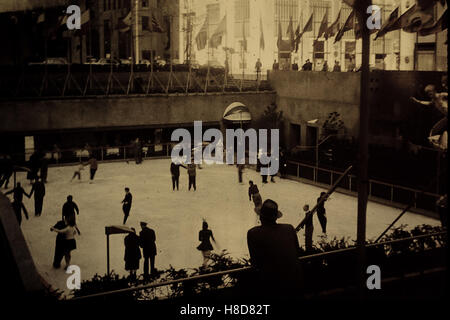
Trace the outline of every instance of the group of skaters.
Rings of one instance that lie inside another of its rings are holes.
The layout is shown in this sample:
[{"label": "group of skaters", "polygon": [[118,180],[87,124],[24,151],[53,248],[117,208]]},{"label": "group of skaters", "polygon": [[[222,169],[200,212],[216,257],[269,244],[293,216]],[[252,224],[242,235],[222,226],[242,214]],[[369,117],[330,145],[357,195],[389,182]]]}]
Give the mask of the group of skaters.
[{"label": "group of skaters", "polygon": [[98,167],[98,162],[95,156],[91,155],[90,154],[88,161],[84,163],[82,162],[79,164],[72,177],[70,181],[73,181],[73,179],[78,178],[78,180],[81,180],[81,171],[84,170],[84,167],[89,166],[90,168],[90,183],[92,183],[95,177]]}]

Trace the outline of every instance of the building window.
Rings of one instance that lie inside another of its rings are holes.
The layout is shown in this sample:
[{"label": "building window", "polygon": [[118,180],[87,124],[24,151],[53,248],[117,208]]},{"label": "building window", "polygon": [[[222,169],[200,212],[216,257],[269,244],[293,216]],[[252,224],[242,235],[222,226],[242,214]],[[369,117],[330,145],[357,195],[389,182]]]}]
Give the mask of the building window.
[{"label": "building window", "polygon": [[149,22],[149,17],[147,16],[142,16],[142,30],[146,30],[150,31]]},{"label": "building window", "polygon": [[[328,27],[330,24],[331,5],[330,1],[328,1],[316,0],[311,3],[311,11],[313,14],[313,34],[314,38],[316,38],[323,18],[326,12],[328,12],[327,21]],[[305,19],[309,19],[309,17],[302,17]],[[306,22],[308,20],[305,20],[305,24]]]},{"label": "building window", "polygon": [[235,38],[243,38],[243,32],[245,32],[245,36],[249,38],[249,33],[250,27],[249,29],[250,13],[249,0],[236,0],[235,3],[235,29],[234,27]]},{"label": "building window", "polygon": [[107,11],[107,0],[103,0],[103,11]]},{"label": "building window", "polygon": [[111,54],[111,35],[110,24],[110,20],[104,20],[104,49],[105,57],[108,53]]},{"label": "building window", "polygon": [[215,31],[222,17],[220,17],[220,5],[218,4],[211,4],[206,6],[207,15],[208,19],[208,24],[209,28],[208,33],[210,36]]},{"label": "building window", "polygon": [[[345,23],[348,17],[351,13],[353,9],[348,5],[344,3],[342,3],[342,9],[340,19],[340,26],[343,26]],[[350,39],[348,38],[354,39],[355,37],[355,33],[353,28],[352,30],[346,31],[343,36],[344,39]]]},{"label": "building window", "polygon": [[422,71],[435,71],[435,61],[436,43],[416,43],[415,51],[416,53],[415,66],[415,70]]},{"label": "building window", "polygon": [[291,17],[293,22],[293,28],[294,32],[299,22],[298,6],[299,0],[275,0],[275,20],[274,37],[278,36],[278,32],[279,22],[281,22],[281,33],[285,38],[287,30]]},{"label": "building window", "polygon": [[148,4],[147,0],[143,0],[142,3],[142,7],[146,8],[147,6],[148,8]]}]

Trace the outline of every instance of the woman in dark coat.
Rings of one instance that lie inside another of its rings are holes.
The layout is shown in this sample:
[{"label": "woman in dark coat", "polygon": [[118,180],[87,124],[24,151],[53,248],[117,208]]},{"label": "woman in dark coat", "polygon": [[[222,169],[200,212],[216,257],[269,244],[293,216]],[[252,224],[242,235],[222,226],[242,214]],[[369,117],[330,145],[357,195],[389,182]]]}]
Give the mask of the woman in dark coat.
[{"label": "woman in dark coat", "polygon": [[206,221],[203,221],[202,228],[203,229],[199,231],[199,241],[201,241],[200,245],[196,248],[201,251],[203,256],[204,261],[203,262],[203,266],[206,266],[208,259],[209,261],[210,254],[213,249],[212,245],[210,241],[210,237],[215,243],[215,240],[212,231],[208,229],[208,225]]},{"label": "woman in dark coat", "polygon": [[136,272],[139,268],[139,262],[141,258],[141,253],[139,245],[139,237],[136,233],[136,229],[132,228],[133,232],[128,234],[124,239],[125,251],[124,259],[125,261],[125,269],[130,272],[130,277],[134,279],[136,278]]}]

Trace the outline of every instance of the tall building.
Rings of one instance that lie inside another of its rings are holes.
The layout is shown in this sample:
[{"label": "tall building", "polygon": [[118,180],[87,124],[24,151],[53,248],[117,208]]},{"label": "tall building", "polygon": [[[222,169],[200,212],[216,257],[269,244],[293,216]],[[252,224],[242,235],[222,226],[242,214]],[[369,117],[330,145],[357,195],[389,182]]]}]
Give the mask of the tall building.
[{"label": "tall building", "polygon": [[[235,75],[254,73],[257,59],[261,59],[263,70],[271,69],[274,60],[280,60],[281,67],[289,69],[292,62],[297,61],[300,68],[307,58],[312,62],[315,70],[321,70],[325,59],[332,68],[335,61],[339,61],[344,71],[353,64],[357,67],[361,64],[361,39],[356,39],[354,30],[346,31],[341,40],[334,44],[334,36],[326,40],[323,36],[316,38],[324,15],[329,27],[339,17],[340,26],[344,24],[353,9],[341,1],[329,0],[236,0],[232,1],[220,0],[180,0],[181,16],[183,26],[180,30],[180,54],[186,61],[188,57],[205,65],[208,61],[224,65],[227,59],[231,72]],[[447,70],[447,30],[424,37],[420,36],[416,33],[409,33],[397,29],[375,40],[375,32],[371,37],[371,47],[370,64],[372,68],[391,70],[431,70],[442,71]],[[215,32],[221,19],[226,19],[226,31],[218,48],[212,48],[209,44],[201,50],[196,44],[196,38],[206,22],[208,39]],[[283,40],[289,40],[288,28],[291,20],[294,34],[297,28],[301,34],[312,14],[311,31],[306,31],[302,36],[297,52],[285,49],[279,50],[277,44],[280,26]],[[393,10],[399,7],[399,13],[403,14],[414,5],[415,0],[374,0],[373,4],[380,7],[382,22],[386,21]],[[445,8],[438,1],[432,14],[435,21],[441,16]]]}]

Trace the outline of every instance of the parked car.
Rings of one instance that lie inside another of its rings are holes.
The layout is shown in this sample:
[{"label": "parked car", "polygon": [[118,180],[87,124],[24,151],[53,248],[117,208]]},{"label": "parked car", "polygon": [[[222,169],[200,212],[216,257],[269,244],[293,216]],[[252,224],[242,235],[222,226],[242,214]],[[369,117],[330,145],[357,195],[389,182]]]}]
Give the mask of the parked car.
[{"label": "parked car", "polygon": [[101,58],[96,62],[92,64],[101,65],[108,65],[112,64],[116,66],[120,65],[120,61],[117,59],[105,58]]},{"label": "parked car", "polygon": [[48,58],[41,62],[31,62],[27,65],[46,65],[44,64],[51,65],[67,65],[68,63],[66,58],[60,57],[55,57],[51,58]]}]

